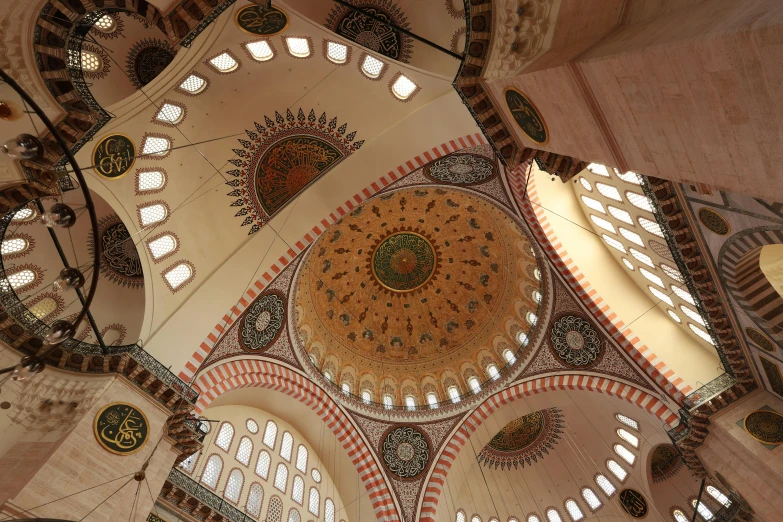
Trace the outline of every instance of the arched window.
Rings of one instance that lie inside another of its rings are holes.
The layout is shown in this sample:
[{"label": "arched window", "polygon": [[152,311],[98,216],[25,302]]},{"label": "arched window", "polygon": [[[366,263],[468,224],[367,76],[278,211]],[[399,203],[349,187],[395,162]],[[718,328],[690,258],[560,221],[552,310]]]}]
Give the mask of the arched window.
[{"label": "arched window", "polygon": [[7,275],[7,280],[12,289],[21,291],[32,286],[37,281],[38,277],[35,271],[28,269],[22,269]]},{"label": "arched window", "polygon": [[635,461],[636,456],[623,446],[619,444],[615,444],[613,447],[615,453],[628,463],[628,464],[633,465]]},{"label": "arched window", "polygon": [[146,227],[158,223],[162,222],[168,217],[168,209],[165,205],[158,203],[150,205],[144,206],[138,209],[139,220],[142,227]]},{"label": "arched window", "polygon": [[57,310],[58,304],[53,297],[45,297],[29,307],[29,311],[39,319],[43,321],[50,315]]},{"label": "arched window", "polygon": [[731,500],[724,494],[713,486],[709,485],[706,488],[707,493],[725,507],[729,507],[731,504]]},{"label": "arched window", "polygon": [[348,48],[344,45],[336,42],[328,41],[327,44],[326,55],[329,60],[336,64],[343,64],[347,62],[348,56]]},{"label": "arched window", "polygon": [[673,518],[677,522],[690,522],[690,521],[683,512],[683,511],[679,509],[675,509],[672,513]]},{"label": "arched window", "polygon": [[161,170],[155,169],[153,170],[142,170],[137,173],[136,178],[136,187],[138,194],[155,191],[156,192],[161,190],[166,183],[166,174]]},{"label": "arched window", "polygon": [[235,468],[231,472],[225,486],[224,494],[224,498],[235,504],[239,501],[244,481],[244,476],[239,469]]},{"label": "arched window", "polygon": [[398,75],[392,86],[392,93],[401,100],[407,100],[418,88],[417,84],[416,84],[407,77],[401,74]]},{"label": "arched window", "polygon": [[234,429],[232,425],[228,422],[223,422],[221,425],[215,440],[215,445],[224,450],[224,451],[228,451],[233,439],[234,433]]},{"label": "arched window", "polygon": [[310,56],[311,52],[309,41],[307,38],[295,37],[286,37],[285,42],[288,50],[291,55],[298,58],[305,58]]},{"label": "arched window", "polygon": [[438,400],[436,394],[433,392],[429,392],[426,396],[427,401],[430,408],[437,408],[438,406]]},{"label": "arched window", "polygon": [[328,497],[325,501],[324,511],[325,515],[325,522],[335,522],[335,506],[333,501]]},{"label": "arched window", "polygon": [[286,491],[288,474],[288,470],[284,463],[280,463],[277,465],[274,482],[274,487],[283,492],[284,494]]},{"label": "arched window", "polygon": [[299,513],[295,508],[291,508],[289,511],[288,520],[288,522],[301,522],[301,517]]},{"label": "arched window", "polygon": [[667,312],[671,319],[678,323],[680,323],[682,322],[678,315],[671,310],[667,310]]},{"label": "arched window", "polygon": [[641,176],[631,171],[629,171],[623,174],[619,173],[616,168],[614,171],[618,178],[628,183],[637,185],[641,185]]},{"label": "arched window", "polygon": [[292,485],[292,499],[296,502],[301,505],[303,504],[304,486],[304,482],[301,476],[295,476]]},{"label": "arched window", "polygon": [[264,479],[268,479],[268,475],[271,461],[269,453],[262,449],[258,456],[255,472],[256,474]]},{"label": "arched window", "polygon": [[328,371],[324,371],[323,374],[326,380],[331,382],[332,380],[332,374]]},{"label": "arched window", "polygon": [[306,473],[307,469],[308,457],[308,451],[306,447],[300,444],[297,449],[296,467],[300,472]]},{"label": "arched window", "polygon": [[691,505],[695,508],[700,516],[706,521],[713,520],[714,516],[711,510],[705,505],[703,501],[699,502],[697,508],[697,499],[694,498],[691,502]]},{"label": "arched window", "polygon": [[232,55],[232,54],[226,51],[219,54],[208,61],[209,64],[217,71],[225,74],[237,70],[239,66],[238,62]]},{"label": "arched window", "polygon": [[546,514],[548,522],[563,522],[561,517],[559,513],[556,509],[553,508],[549,508],[546,512]]},{"label": "arched window", "polygon": [[209,457],[202,473],[201,482],[211,489],[215,489],[221,473],[222,472],[223,462],[221,458],[217,455],[213,455]]},{"label": "arched window", "polygon": [[81,66],[82,70],[87,72],[96,73],[102,70],[104,65],[102,59],[98,54],[85,50],[81,51]]},{"label": "arched window", "polygon": [[532,326],[534,326],[537,322],[537,315],[531,312],[526,313],[526,321]]},{"label": "arched window", "polygon": [[368,78],[373,79],[377,79],[381,77],[385,67],[385,63],[379,60],[368,54],[365,57],[362,63],[361,70]]},{"label": "arched window", "polygon": [[608,496],[606,497],[611,497],[616,491],[615,487],[608,478],[601,474],[596,476],[595,481],[599,488]]},{"label": "arched window", "polygon": [[541,279],[541,273],[539,269],[537,268],[535,268],[533,272],[534,274],[534,278],[538,281],[542,280]]},{"label": "arched window", "polygon": [[536,303],[541,303],[542,299],[542,295],[538,290],[534,291],[532,295],[533,299]]},{"label": "arched window", "polygon": [[494,364],[490,364],[487,368],[487,372],[490,377],[494,380],[498,379],[500,376],[499,372],[497,368]]},{"label": "arched window", "polygon": [[171,125],[177,125],[183,121],[185,114],[185,108],[181,105],[168,102],[164,102],[158,111],[155,116],[155,120],[161,123]]},{"label": "arched window", "polygon": [[410,410],[415,410],[416,406],[415,401],[415,397],[409,395],[405,397],[405,404],[407,409]]},{"label": "arched window", "polygon": [[482,519],[477,515],[475,515],[471,517],[471,522],[482,522]]},{"label": "arched window", "polygon": [[516,358],[511,350],[507,349],[503,351],[503,356],[507,363],[512,364],[516,362]]},{"label": "arched window", "polygon": [[36,213],[33,209],[29,208],[22,208],[13,215],[12,222],[24,222],[32,220],[36,217]]},{"label": "arched window", "polygon": [[250,488],[245,508],[250,515],[254,517],[259,517],[263,500],[263,489],[259,483],[253,483]]},{"label": "arched window", "polygon": [[181,462],[178,466],[182,471],[189,474],[193,472],[196,463],[200,454],[200,450],[191,455]]},{"label": "arched window", "polygon": [[165,234],[147,243],[148,248],[154,260],[158,260],[169,254],[174,252],[177,248],[177,240],[172,234]]},{"label": "arched window", "polygon": [[637,437],[626,430],[622,428],[617,430],[618,436],[622,439],[630,444],[635,448],[639,448],[639,441],[638,437]]},{"label": "arched window", "polygon": [[648,286],[648,289],[655,297],[673,307],[673,302],[671,298],[666,294],[655,288],[651,286]]},{"label": "arched window", "polygon": [[609,470],[620,482],[624,482],[624,481],[628,475],[627,471],[615,461],[610,459],[606,463]]},{"label": "arched window", "polygon": [[159,136],[147,134],[142,138],[142,156],[149,156],[155,158],[163,157],[169,154],[172,144],[171,140],[164,136]]},{"label": "arched window", "polygon": [[28,240],[20,237],[3,240],[0,246],[0,254],[5,255],[17,254],[25,251],[29,246]]},{"label": "arched window", "polygon": [[365,403],[369,404],[372,400],[372,395],[370,391],[365,389],[361,393],[362,401]]},{"label": "arched window", "polygon": [[282,514],[283,506],[282,502],[279,497],[273,496],[270,501],[267,511],[266,522],[281,522],[282,518]]},{"label": "arched window", "polygon": [[240,441],[235,457],[237,461],[248,467],[250,460],[253,449],[253,444],[249,437],[243,436]]},{"label": "arched window", "polygon": [[113,17],[109,14],[105,14],[94,23],[93,28],[103,33],[111,33],[116,29],[117,25]]},{"label": "arched window", "polygon": [[602,504],[595,492],[591,489],[586,487],[582,489],[582,496],[585,501],[593,512],[599,509],[602,505]]},{"label": "arched window", "polygon": [[309,493],[308,511],[313,515],[318,516],[320,511],[320,496],[318,491],[315,487],[311,487]]},{"label": "arched window", "polygon": [[528,516],[527,521],[528,522],[541,522],[540,518],[536,515],[532,514]]},{"label": "arched window", "polygon": [[259,427],[256,421],[252,419],[247,419],[246,423],[246,427],[248,431],[252,434],[257,434],[259,430]]},{"label": "arched window", "polygon": [[341,386],[343,393],[348,394],[352,393],[351,392],[351,388],[350,383],[346,382],[343,382]]},{"label": "arched window", "polygon": [[393,397],[389,394],[384,394],[383,398],[383,402],[384,408],[388,409],[392,409],[393,405]]},{"label": "arched window", "polygon": [[697,305],[693,297],[690,293],[676,285],[671,285],[672,291],[680,298],[687,302],[693,306]]},{"label": "arched window", "polygon": [[254,60],[262,62],[267,61],[274,57],[274,52],[271,46],[267,40],[263,39],[257,41],[246,43],[245,47]]},{"label": "arched window", "polygon": [[459,390],[455,387],[457,386],[450,386],[447,391],[452,402],[456,403],[460,402],[460,397]]},{"label": "arched window", "polygon": [[480,392],[481,388],[480,384],[478,380],[475,376],[473,376],[468,379],[468,385],[475,395],[476,394]]},{"label": "arched window", "polygon": [[293,437],[289,432],[285,432],[283,436],[282,441],[280,452],[280,456],[287,461],[291,462],[292,453],[293,447]]},{"label": "arched window", "polygon": [[577,522],[584,519],[584,514],[579,506],[575,500],[571,499],[567,499],[565,503],[565,508],[573,522]]},{"label": "arched window", "polygon": [[267,422],[263,439],[263,443],[270,448],[274,449],[276,441],[277,429],[276,423],[271,420]]},{"label": "arched window", "polygon": [[207,86],[207,81],[202,77],[196,74],[192,73],[179,85],[179,88],[191,94],[197,94],[203,91]]},{"label": "arched window", "polygon": [[162,274],[170,290],[174,291],[179,288],[185,285],[188,281],[192,279],[194,272],[192,265],[183,262],[176,265],[167,270]]},{"label": "arched window", "polygon": [[465,514],[463,511],[459,510],[456,514],[455,522],[467,522]]},{"label": "arched window", "polygon": [[527,333],[520,331],[517,335],[517,339],[521,347],[523,347],[527,345],[529,341],[529,337],[528,337]]}]

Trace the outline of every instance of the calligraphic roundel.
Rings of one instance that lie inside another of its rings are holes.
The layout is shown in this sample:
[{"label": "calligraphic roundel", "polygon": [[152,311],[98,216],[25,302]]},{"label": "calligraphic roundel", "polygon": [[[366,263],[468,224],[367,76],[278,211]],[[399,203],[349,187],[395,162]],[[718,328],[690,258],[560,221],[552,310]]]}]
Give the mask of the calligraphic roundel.
[{"label": "calligraphic roundel", "polygon": [[149,436],[149,424],[145,415],[141,410],[131,404],[120,402],[116,402],[107,405],[98,412],[94,424],[94,433],[99,444],[109,452],[120,455],[128,455],[138,452],[146,443]]},{"label": "calligraphic roundel", "polygon": [[95,171],[101,176],[108,179],[117,179],[123,177],[132,167],[135,161],[136,152],[134,143],[126,136],[122,134],[112,134],[106,136],[99,141],[95,147],[92,160],[95,167]]}]

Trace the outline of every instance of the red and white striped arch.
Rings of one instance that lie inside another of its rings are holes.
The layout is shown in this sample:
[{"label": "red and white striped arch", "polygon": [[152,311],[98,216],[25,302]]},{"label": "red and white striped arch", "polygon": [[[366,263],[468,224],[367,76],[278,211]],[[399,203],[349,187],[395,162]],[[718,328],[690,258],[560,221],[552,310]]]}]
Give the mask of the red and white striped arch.
[{"label": "red and white striped arch", "polygon": [[425,490],[419,517],[419,522],[434,522],[440,495],[445,484],[449,470],[454,463],[462,447],[467,443],[471,436],[491,415],[502,407],[522,398],[542,393],[561,390],[575,390],[590,391],[618,397],[635,404],[670,425],[678,419],[677,414],[657,397],[628,384],[622,383],[609,378],[584,375],[557,375],[535,379],[514,385],[499,392],[487,399],[468,416],[452,436],[441,452]]},{"label": "red and white striped arch", "polygon": [[324,391],[305,376],[278,363],[259,359],[243,359],[224,362],[211,367],[199,375],[194,384],[201,391],[195,412],[200,415],[218,396],[235,389],[251,387],[272,389],[285,394],[307,405],[316,413],[342,444],[363,482],[376,514],[376,518],[385,522],[397,522],[401,520],[388,487],[370,449],[351,420]]},{"label": "red and white striped arch", "polygon": [[389,172],[346,201],[317,224],[275,263],[248,289],[238,302],[211,331],[204,342],[199,346],[179,374],[180,378],[187,382],[191,380],[220,337],[264,289],[284,268],[333,224],[385,187],[436,159],[465,148],[487,144],[480,132],[443,143],[414,157]]},{"label": "red and white striped arch", "polygon": [[623,349],[667,394],[679,404],[692,389],[678,376],[641,341],[607,305],[581,272],[557,237],[540,203],[536,188],[535,177],[531,175],[527,188],[527,199],[524,198],[526,175],[526,168],[523,166],[507,173],[507,179],[516,202],[540,244],[557,269],[596,319]]}]

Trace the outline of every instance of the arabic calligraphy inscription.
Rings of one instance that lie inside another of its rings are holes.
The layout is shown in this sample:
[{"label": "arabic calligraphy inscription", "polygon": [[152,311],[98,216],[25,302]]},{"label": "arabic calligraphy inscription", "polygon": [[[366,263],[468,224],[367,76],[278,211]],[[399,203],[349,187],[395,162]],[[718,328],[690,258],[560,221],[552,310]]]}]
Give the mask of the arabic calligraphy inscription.
[{"label": "arabic calligraphy inscription", "polygon": [[149,435],[149,427],[147,419],[143,412],[131,404],[117,402],[106,405],[96,416],[94,426],[94,433],[99,444],[108,451],[120,455],[130,455],[140,450],[145,444]]},{"label": "arabic calligraphy inscription", "polygon": [[619,499],[621,505],[626,512],[633,517],[639,519],[644,518],[647,514],[648,510],[648,506],[646,501],[642,494],[635,490],[631,489],[624,489],[620,492]]},{"label": "arabic calligraphy inscription", "polygon": [[135,157],[136,153],[134,144],[128,137],[121,134],[114,134],[104,137],[96,146],[93,153],[93,164],[97,173],[106,178],[111,179],[116,179],[121,177],[131,169],[135,161]]},{"label": "arabic calligraphy inscription", "polygon": [[548,132],[543,119],[531,101],[525,95],[513,88],[507,88],[505,92],[505,97],[508,108],[512,116],[523,132],[533,141],[539,144],[547,143],[548,139]]},{"label": "arabic calligraphy inscription", "polygon": [[281,33],[288,26],[288,19],[286,14],[278,8],[272,7],[268,10],[262,10],[260,6],[254,5],[249,5],[240,10],[236,16],[236,22],[240,29],[251,34],[262,36],[269,36]]}]

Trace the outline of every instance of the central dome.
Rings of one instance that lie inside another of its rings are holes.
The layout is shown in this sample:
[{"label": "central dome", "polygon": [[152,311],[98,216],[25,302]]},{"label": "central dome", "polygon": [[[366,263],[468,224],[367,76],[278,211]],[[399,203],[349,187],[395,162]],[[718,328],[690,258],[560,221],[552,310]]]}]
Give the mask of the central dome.
[{"label": "central dome", "polygon": [[531,256],[529,243],[517,224],[497,206],[480,197],[461,190],[419,187],[397,191],[366,202],[332,226],[313,246],[299,274],[296,298],[298,329],[308,355],[337,383],[348,382],[354,392],[369,389],[377,401],[383,384],[394,383],[399,390],[406,380],[420,398],[427,376],[439,383],[445,371],[452,374],[461,394],[466,391],[465,367],[470,367],[480,383],[485,380],[486,356],[499,368],[504,365],[499,345],[516,351],[518,333],[530,329],[524,321],[525,313],[537,309],[530,294],[540,286],[533,276],[536,260]]}]

